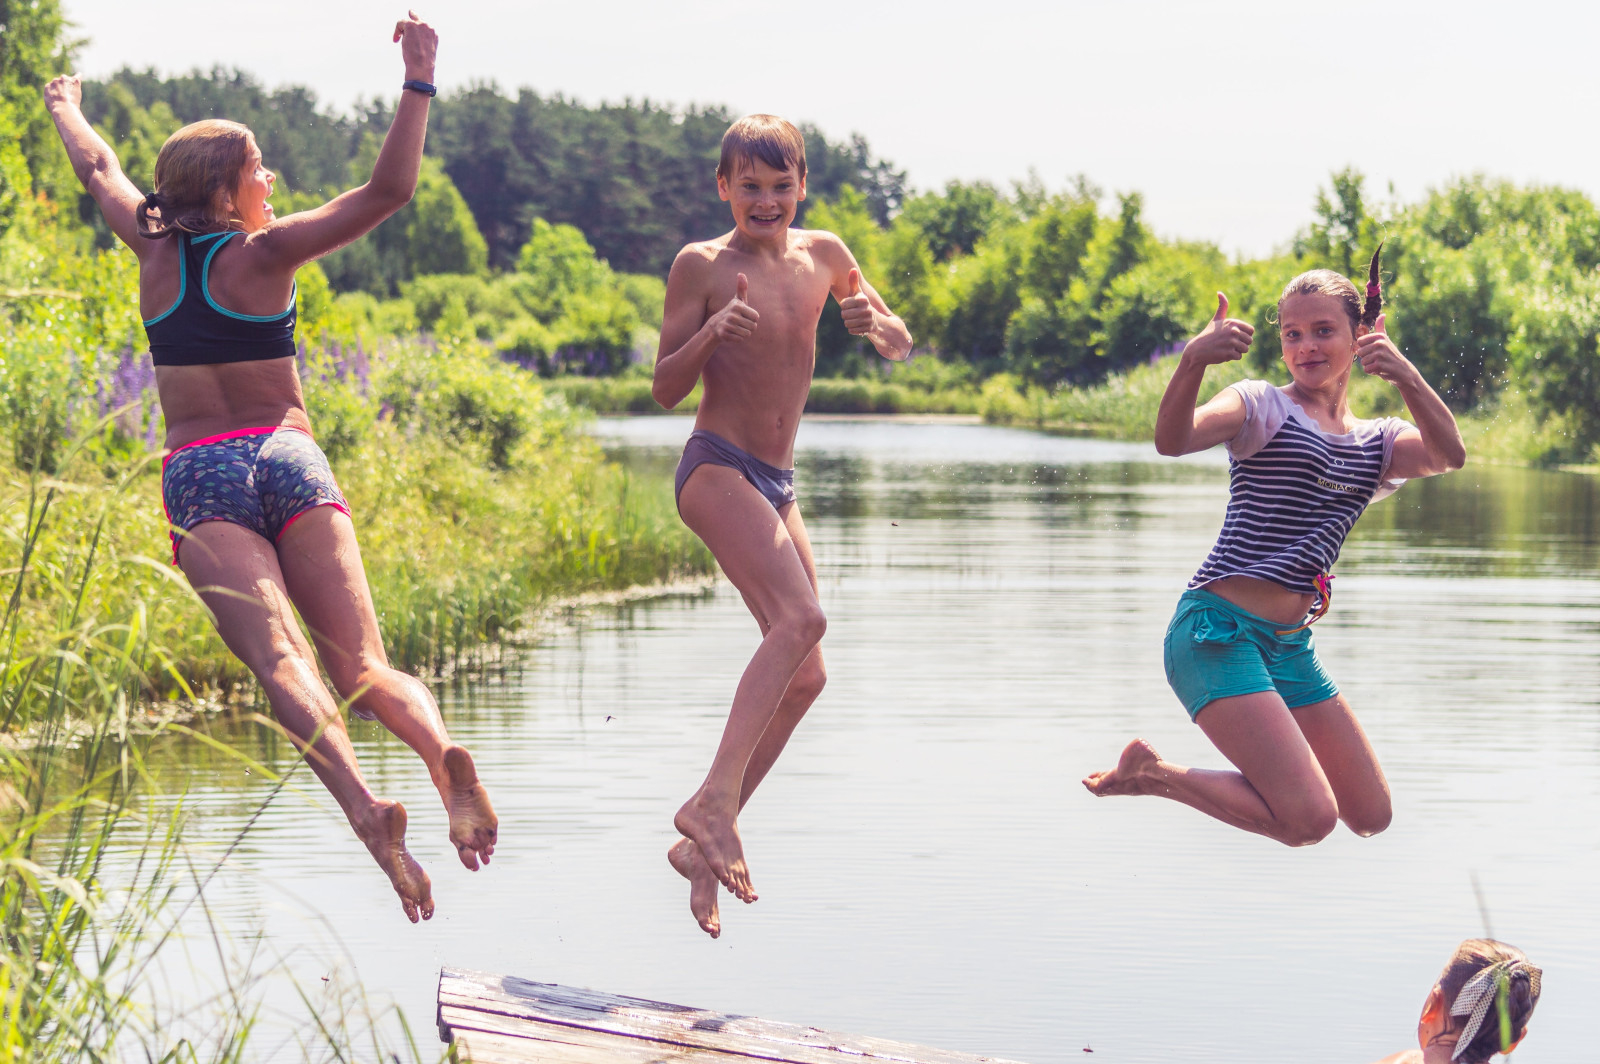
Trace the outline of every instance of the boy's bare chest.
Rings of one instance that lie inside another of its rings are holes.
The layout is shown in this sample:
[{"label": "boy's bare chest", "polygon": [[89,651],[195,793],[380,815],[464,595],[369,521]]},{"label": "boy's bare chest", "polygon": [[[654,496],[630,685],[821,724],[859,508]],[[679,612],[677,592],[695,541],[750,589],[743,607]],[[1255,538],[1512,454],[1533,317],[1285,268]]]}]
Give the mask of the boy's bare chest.
[{"label": "boy's bare chest", "polygon": [[709,302],[708,311],[713,312],[725,304],[736,288],[738,274],[743,273],[747,279],[748,288],[746,302],[761,315],[755,333],[745,346],[786,345],[791,342],[801,343],[808,352],[814,341],[816,328],[830,295],[830,280],[806,257],[797,261],[727,271]]}]

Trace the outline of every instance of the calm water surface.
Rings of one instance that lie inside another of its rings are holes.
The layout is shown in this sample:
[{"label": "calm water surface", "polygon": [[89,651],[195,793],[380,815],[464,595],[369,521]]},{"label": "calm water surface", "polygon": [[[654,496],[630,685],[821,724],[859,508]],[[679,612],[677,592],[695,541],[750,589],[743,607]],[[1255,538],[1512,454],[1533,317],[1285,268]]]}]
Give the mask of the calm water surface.
[{"label": "calm water surface", "polygon": [[[1545,966],[1547,991],[1519,1064],[1572,1060],[1590,1052],[1587,1010],[1600,996],[1600,832],[1600,496],[1591,477],[1484,467],[1409,486],[1368,513],[1344,550],[1334,612],[1317,628],[1324,659],[1364,720],[1394,786],[1394,827],[1371,841],[1340,832],[1313,849],[1289,850],[1155,798],[1094,800],[1077,782],[1141,734],[1176,761],[1222,764],[1164,684],[1160,641],[1176,596],[1211,544],[1222,515],[1227,470],[1219,454],[1167,461],[1150,448],[967,425],[808,421],[799,433],[799,488],[821,569],[830,686],[741,821],[760,902],[723,902],[724,937],[709,941],[688,916],[686,886],[664,862],[673,810],[701,779],[757,631],[731,587],[576,614],[496,680],[440,691],[453,734],[473,749],[502,817],[501,853],[478,875],[456,866],[440,808],[415,757],[373,724],[352,728],[374,790],[407,802],[413,851],[433,874],[439,915],[419,928],[406,924],[386,883],[311,779],[270,803],[207,894],[232,935],[222,953],[276,959],[311,988],[359,982],[376,1005],[397,1004],[426,1048],[439,964],[467,966],[1034,1062],[1095,1061],[1366,1062],[1410,1045],[1420,1003],[1455,942],[1484,928],[1470,879],[1478,875],[1494,930]],[[187,776],[195,837],[224,846],[270,791],[258,778],[193,746],[174,753],[172,776]],[[603,420],[596,429],[650,490],[666,492],[687,419]],[[263,1023],[292,1026],[302,1007],[278,988]],[[212,972],[218,947],[193,932],[185,964]],[[286,751],[240,732],[281,765]]]}]

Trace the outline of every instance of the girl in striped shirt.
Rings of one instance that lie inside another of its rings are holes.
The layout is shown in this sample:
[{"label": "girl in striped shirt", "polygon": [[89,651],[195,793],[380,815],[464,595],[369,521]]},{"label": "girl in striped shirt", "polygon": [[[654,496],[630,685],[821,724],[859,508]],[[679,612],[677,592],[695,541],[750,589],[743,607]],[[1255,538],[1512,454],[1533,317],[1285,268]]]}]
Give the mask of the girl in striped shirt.
[{"label": "girl in striped shirt", "polygon": [[[1330,270],[1313,270],[1292,280],[1277,303],[1283,356],[1293,382],[1280,388],[1258,380],[1241,381],[1195,408],[1206,367],[1240,359],[1251,343],[1253,327],[1228,317],[1224,294],[1212,322],[1187,344],[1159,408],[1154,442],[1163,455],[1182,455],[1225,443],[1230,453],[1230,500],[1218,541],[1182,596],[1165,638],[1167,678],[1195,722],[1238,771],[1188,768],[1163,760],[1143,738],[1128,744],[1114,769],[1089,775],[1083,782],[1094,795],[1163,795],[1222,821],[1296,847],[1322,841],[1340,820],[1362,837],[1384,831],[1391,819],[1390,793],[1380,765],[1349,703],[1323,669],[1308,626],[1328,609],[1332,566],[1345,537],[1365,507],[1409,479],[1453,471],[1465,462],[1465,447],[1448,407],[1386,335],[1375,252],[1364,302],[1354,283]],[[1351,414],[1346,397],[1355,362],[1398,389],[1416,425],[1397,418],[1362,420]]]}]

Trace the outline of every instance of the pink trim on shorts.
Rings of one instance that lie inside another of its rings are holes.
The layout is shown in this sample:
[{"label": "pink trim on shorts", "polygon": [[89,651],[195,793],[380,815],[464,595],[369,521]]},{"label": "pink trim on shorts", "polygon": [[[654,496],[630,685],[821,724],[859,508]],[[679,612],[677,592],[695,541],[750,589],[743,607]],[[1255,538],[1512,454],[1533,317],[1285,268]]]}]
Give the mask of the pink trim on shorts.
[{"label": "pink trim on shorts", "polygon": [[[167,464],[177,452],[194,446],[218,442],[229,439],[255,435],[272,434],[281,431],[295,431],[310,436],[304,430],[294,426],[279,425],[237,429],[194,440],[173,449],[163,458],[162,468],[164,473]],[[183,536],[169,531],[169,537],[172,542],[172,566],[179,567],[178,550]],[[280,532],[279,537],[303,514],[317,507],[313,506],[293,516]],[[217,520],[230,521],[227,517],[204,518],[182,532],[186,533],[199,524]],[[163,513],[170,530],[175,528],[166,506],[163,490]],[[315,505],[333,505],[350,517],[348,508],[329,502]]]},{"label": "pink trim on shorts", "polygon": [[163,470],[173,455],[179,451],[195,446],[214,443],[229,439],[255,435],[270,434],[280,431],[296,431],[309,436],[309,434],[294,426],[279,425],[238,429],[194,440],[171,450],[163,460]]},{"label": "pink trim on shorts", "polygon": [[324,501],[305,508],[294,515],[285,523],[274,543],[279,543],[290,527],[302,517],[313,510],[327,506],[331,506],[348,517],[352,516],[347,506],[331,501]]}]

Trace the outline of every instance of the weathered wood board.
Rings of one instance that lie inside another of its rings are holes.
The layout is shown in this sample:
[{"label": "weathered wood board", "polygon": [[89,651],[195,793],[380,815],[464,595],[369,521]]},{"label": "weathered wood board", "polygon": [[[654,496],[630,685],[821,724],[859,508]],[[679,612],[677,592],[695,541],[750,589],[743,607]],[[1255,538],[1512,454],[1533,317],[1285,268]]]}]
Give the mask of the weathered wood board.
[{"label": "weathered wood board", "polygon": [[746,1064],[756,1061],[797,1064],[1009,1064],[1015,1063],[869,1037],[840,1034],[813,1028],[469,970],[444,967],[440,976],[437,1019],[441,1040],[454,1043],[460,1061],[481,1064]]}]

